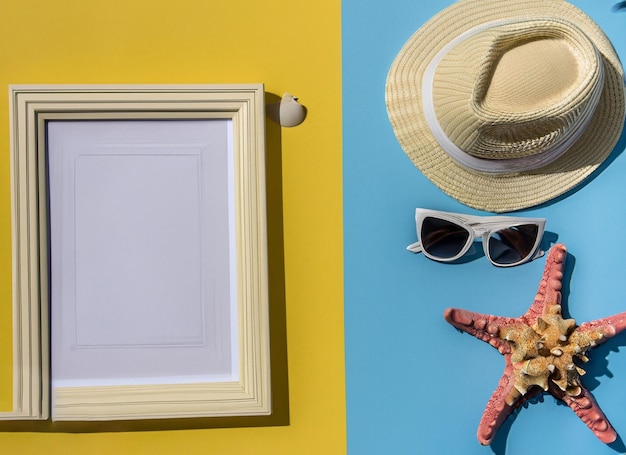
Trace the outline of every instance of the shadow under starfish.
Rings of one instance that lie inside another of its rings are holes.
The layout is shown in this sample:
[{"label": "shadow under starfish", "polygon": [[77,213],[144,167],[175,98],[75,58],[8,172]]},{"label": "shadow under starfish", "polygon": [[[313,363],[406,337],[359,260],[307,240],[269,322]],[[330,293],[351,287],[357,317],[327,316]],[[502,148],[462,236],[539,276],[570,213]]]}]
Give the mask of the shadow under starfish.
[{"label": "shadow under starfish", "polygon": [[488,402],[479,425],[477,435],[479,442],[485,446],[491,443],[497,431],[511,413],[526,401],[544,391],[568,405],[603,443],[613,443],[617,437],[616,432],[591,394],[579,379],[586,372],[573,361],[588,362],[585,352],[626,329],[626,312],[578,325],[574,319],[563,319],[561,309],[561,295],[563,271],[567,253],[564,244],[557,244],[550,249],[537,295],[527,312],[518,318],[511,318],[487,315],[454,308],[445,309],[444,319],[458,329],[468,333],[498,349],[505,359],[505,369],[497,387]]}]

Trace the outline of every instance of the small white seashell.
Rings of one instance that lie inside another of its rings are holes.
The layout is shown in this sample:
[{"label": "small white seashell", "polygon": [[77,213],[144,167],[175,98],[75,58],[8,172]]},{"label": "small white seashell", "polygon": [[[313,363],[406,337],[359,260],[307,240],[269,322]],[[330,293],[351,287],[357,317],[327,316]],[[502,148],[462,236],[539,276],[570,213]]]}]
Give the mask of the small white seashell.
[{"label": "small white seashell", "polygon": [[291,127],[296,126],[302,123],[306,117],[307,111],[305,107],[299,103],[297,98],[286,92],[279,103],[271,103],[267,108],[268,116],[275,122],[284,127]]}]

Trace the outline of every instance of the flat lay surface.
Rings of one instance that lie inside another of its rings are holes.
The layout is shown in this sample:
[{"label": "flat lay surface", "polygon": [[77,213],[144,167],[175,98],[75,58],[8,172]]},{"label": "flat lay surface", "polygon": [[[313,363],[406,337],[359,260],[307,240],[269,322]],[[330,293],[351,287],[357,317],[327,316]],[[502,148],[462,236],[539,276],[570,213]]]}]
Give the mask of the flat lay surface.
[{"label": "flat lay surface", "polygon": [[266,159],[269,268],[271,312],[272,377],[277,396],[270,425],[226,421],[211,429],[211,422],[145,422],[142,431],[133,431],[124,423],[104,431],[79,425],[75,432],[65,432],[46,424],[41,431],[19,422],[0,427],[0,451],[9,454],[198,454],[345,454],[345,391],[343,351],[343,287],[341,169],[341,66],[340,1],[326,0],[313,3],[247,0],[234,2],[139,0],[94,0],[90,2],[33,0],[4,0],[0,2],[0,35],[7,46],[0,47],[0,294],[0,412],[12,409],[12,301],[9,84],[174,84],[263,83],[267,102],[275,101],[287,91],[299,97],[310,113],[298,128],[280,128],[268,119]]},{"label": "flat lay surface", "polygon": [[[626,336],[622,332],[592,351],[582,380],[619,435],[616,441],[608,445],[600,441],[571,409],[545,393],[525,404],[505,421],[489,447],[478,444],[477,431],[484,410],[505,368],[504,358],[493,347],[455,329],[444,320],[444,310],[449,307],[513,318],[523,315],[534,300],[546,261],[545,256],[515,267],[500,268],[488,263],[478,242],[457,264],[441,263],[407,251],[406,246],[417,241],[414,218],[415,207],[479,215],[492,215],[467,207],[438,189],[407,158],[394,134],[385,105],[385,87],[388,71],[401,48],[419,27],[452,2],[440,0],[426,3],[397,0],[386,3],[343,1],[343,57],[345,301],[348,450],[351,454],[413,453],[522,454],[530,449],[543,453],[554,451],[575,454],[610,454],[626,452]],[[591,177],[564,195],[539,206],[513,212],[514,216],[547,218],[542,245],[544,249],[559,241],[569,250],[563,276],[563,316],[582,323],[626,311],[626,286],[623,276],[626,188],[623,177],[626,173],[625,139],[623,132],[612,154]],[[626,12],[611,1],[576,0],[571,2],[592,18],[607,34],[621,60],[626,58]]]}]

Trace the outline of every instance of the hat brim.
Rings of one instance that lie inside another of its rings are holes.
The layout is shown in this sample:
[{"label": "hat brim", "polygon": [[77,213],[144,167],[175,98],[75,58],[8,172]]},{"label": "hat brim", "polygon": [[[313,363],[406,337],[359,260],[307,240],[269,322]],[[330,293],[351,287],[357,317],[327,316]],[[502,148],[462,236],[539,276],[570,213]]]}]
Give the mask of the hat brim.
[{"label": "hat brim", "polygon": [[[555,198],[572,189],[594,172],[611,153],[619,139],[624,126],[625,104],[623,71],[618,57],[611,43],[596,23],[578,8],[562,0],[532,0],[503,2],[499,0],[461,0],[437,14],[412,35],[402,48],[391,66],[386,82],[386,99],[388,115],[397,138],[404,151],[420,171],[444,192],[470,207],[493,212],[507,212],[535,206]],[[505,174],[489,174],[470,170],[458,164],[443,150],[432,134],[423,113],[421,94],[424,71],[442,47],[456,36],[478,25],[493,21],[514,17],[528,18],[556,17],[570,21],[586,33],[601,54],[605,73],[604,88],[598,105],[589,124],[576,143],[558,159],[547,166],[533,171]]]}]

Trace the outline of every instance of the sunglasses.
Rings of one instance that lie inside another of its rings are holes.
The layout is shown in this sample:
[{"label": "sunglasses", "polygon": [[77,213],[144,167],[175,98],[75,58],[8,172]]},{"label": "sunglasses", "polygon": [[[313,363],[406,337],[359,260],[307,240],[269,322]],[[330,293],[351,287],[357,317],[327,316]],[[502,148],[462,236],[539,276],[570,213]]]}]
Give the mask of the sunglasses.
[{"label": "sunglasses", "polygon": [[465,255],[476,239],[481,238],[485,255],[494,266],[507,267],[518,265],[537,258],[543,256],[544,252],[539,247],[543,234],[546,220],[542,218],[523,218],[504,216],[482,216],[468,215],[417,208],[415,214],[418,242],[407,246],[408,250],[415,253],[421,252],[430,259],[443,262],[451,262]]}]

